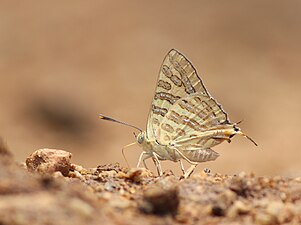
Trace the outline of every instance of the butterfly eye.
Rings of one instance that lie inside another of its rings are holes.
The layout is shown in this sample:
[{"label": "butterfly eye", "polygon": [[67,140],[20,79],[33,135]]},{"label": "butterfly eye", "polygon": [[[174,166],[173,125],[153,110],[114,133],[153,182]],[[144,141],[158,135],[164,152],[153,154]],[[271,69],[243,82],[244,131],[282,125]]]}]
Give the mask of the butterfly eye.
[{"label": "butterfly eye", "polygon": [[142,144],[144,140],[144,138],[143,134],[142,134],[138,135],[138,136],[137,140],[139,144]]},{"label": "butterfly eye", "polygon": [[241,130],[237,127],[234,127],[234,131],[237,132]]}]

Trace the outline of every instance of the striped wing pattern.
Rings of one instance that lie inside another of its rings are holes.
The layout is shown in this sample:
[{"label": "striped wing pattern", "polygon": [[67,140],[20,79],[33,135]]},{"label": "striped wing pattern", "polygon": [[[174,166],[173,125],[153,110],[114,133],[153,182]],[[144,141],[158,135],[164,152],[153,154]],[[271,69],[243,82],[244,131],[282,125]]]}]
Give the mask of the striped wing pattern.
[{"label": "striped wing pattern", "polygon": [[211,138],[200,138],[200,133],[222,124],[229,123],[227,115],[220,106],[209,94],[198,75],[195,69],[185,56],[173,49],[166,56],[161,67],[154,97],[148,119],[147,128],[147,133],[148,139],[155,140],[161,145],[169,145],[173,144],[191,160],[200,162],[214,159],[219,155],[209,148],[220,143],[220,140]]}]

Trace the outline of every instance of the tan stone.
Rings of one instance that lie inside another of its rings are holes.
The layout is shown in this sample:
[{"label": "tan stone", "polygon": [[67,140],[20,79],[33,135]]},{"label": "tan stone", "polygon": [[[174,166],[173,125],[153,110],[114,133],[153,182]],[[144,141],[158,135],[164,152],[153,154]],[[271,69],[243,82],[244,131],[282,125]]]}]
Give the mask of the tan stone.
[{"label": "tan stone", "polygon": [[68,152],[63,150],[51,149],[40,149],[38,150],[37,150],[29,156],[26,160],[27,169],[32,172],[36,172],[44,174],[52,174],[57,171],[61,172],[64,176],[68,175],[71,166],[70,161],[72,154]]}]

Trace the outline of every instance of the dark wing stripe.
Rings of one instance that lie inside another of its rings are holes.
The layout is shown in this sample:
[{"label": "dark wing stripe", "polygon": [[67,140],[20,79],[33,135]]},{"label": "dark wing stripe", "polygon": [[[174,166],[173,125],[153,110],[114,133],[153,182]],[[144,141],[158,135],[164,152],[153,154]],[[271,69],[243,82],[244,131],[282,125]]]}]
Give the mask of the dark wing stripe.
[{"label": "dark wing stripe", "polygon": [[159,80],[158,83],[158,87],[160,87],[168,91],[171,89],[171,84],[163,80]]},{"label": "dark wing stripe", "polygon": [[152,106],[152,111],[153,113],[161,116],[164,117],[168,111],[167,109],[163,108],[153,105]]},{"label": "dark wing stripe", "polygon": [[168,101],[169,103],[173,104],[179,99],[181,98],[179,96],[175,96],[169,93],[165,92],[157,92],[159,93],[155,93],[154,99],[157,100],[157,99],[164,100]]}]

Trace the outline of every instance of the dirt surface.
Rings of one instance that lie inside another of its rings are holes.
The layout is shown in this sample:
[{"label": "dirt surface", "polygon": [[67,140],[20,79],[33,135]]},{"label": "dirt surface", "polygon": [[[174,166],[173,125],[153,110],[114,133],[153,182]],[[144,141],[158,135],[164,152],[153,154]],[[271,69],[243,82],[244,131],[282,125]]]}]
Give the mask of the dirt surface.
[{"label": "dirt surface", "polygon": [[[301,178],[288,178],[278,177],[268,178],[242,172],[234,176],[200,172],[187,179],[182,179],[168,171],[161,177],[155,176],[147,169],[130,169],[122,167],[118,164],[101,165],[96,168],[87,169],[65,160],[67,167],[57,166],[57,162],[61,166],[62,158],[70,159],[68,152],[64,153],[60,150],[40,149],[27,158],[27,164],[17,165],[3,144],[1,145],[0,170],[0,224],[7,224],[93,224],[204,224],[301,224]],[[35,161],[35,170],[29,168],[33,161]],[[57,169],[48,170],[51,166]],[[65,168],[70,168],[67,174]],[[54,159],[57,154],[57,161]],[[48,156],[52,159],[47,160]]]}]

